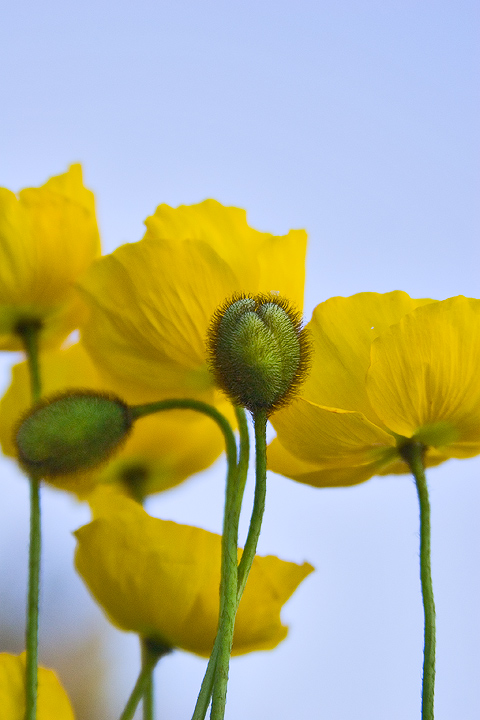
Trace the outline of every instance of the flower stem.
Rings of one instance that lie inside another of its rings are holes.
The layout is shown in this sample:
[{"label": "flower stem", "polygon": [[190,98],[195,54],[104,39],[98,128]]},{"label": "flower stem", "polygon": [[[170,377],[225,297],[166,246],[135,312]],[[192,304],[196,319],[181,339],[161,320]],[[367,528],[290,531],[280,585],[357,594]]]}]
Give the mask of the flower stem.
[{"label": "flower stem", "polygon": [[[231,605],[231,611],[229,615],[229,624],[223,642],[220,646],[217,662],[212,697],[211,720],[223,720],[225,712],[229,662],[233,638],[235,616],[248,576],[255,554],[261,526],[265,504],[266,472],[266,424],[267,416],[266,411],[258,411],[254,416],[255,437],[256,445],[256,483],[254,503],[250,525],[245,546],[239,566],[235,568],[236,585],[235,590],[235,599],[228,598]],[[237,519],[237,536],[238,534],[238,517]]]},{"label": "flower stem", "polygon": [[[240,450],[235,487],[235,492],[227,492],[225,512],[225,517],[230,517],[236,528],[236,534],[238,538],[238,525],[249,463],[249,439],[247,419],[243,409],[235,405],[235,411],[240,433]],[[217,632],[216,638],[199,693],[193,715],[191,720],[204,720],[209,706],[212,693],[217,661],[220,645],[223,640],[221,633]],[[238,543],[236,537],[235,542],[235,550]]]},{"label": "flower stem", "polygon": [[401,452],[403,457],[409,466],[415,480],[420,510],[420,571],[425,620],[424,639],[424,653],[422,699],[422,720],[433,720],[434,716],[435,657],[435,607],[431,574],[430,545],[431,532],[430,525],[430,506],[428,490],[424,469],[424,464],[423,460],[425,448],[421,443],[412,442],[405,445]]},{"label": "flower stem", "polygon": [[145,638],[141,638],[141,652],[142,670],[146,665],[151,668],[145,684],[142,707],[143,711],[143,720],[154,720],[154,695],[153,672],[155,666],[150,664],[150,651],[148,643]]},{"label": "flower stem", "polygon": [[237,511],[238,505],[236,501],[237,481],[238,474],[236,464],[234,469],[227,481],[227,486],[224,519],[222,537],[222,550],[219,622],[216,641],[217,647],[216,652],[215,669],[213,681],[211,717],[212,720],[221,720],[224,716],[228,680],[229,664],[237,606],[237,591],[238,535],[239,514]]},{"label": "flower stem", "polygon": [[[130,407],[131,416],[134,420],[156,412],[175,409],[189,409],[205,414],[215,421],[224,435],[228,468],[227,473],[225,507],[222,540],[222,553],[219,622],[215,643],[197,701],[193,719],[204,718],[210,701],[214,677],[218,674],[222,676],[220,695],[226,695],[226,683],[228,679],[228,667],[236,608],[238,524],[241,502],[237,498],[238,483],[237,452],[236,440],[229,422],[215,407],[201,401],[190,399],[169,399]],[[243,494],[244,481],[239,494]],[[241,424],[246,428],[246,420]],[[237,418],[241,417],[237,412]]]},{"label": "flower stem", "polygon": [[266,490],[266,424],[267,418],[265,410],[255,414],[254,418],[256,453],[256,480],[254,500],[249,530],[238,569],[237,606],[241,599],[252,563],[255,556],[262,523],[265,506]]},{"label": "flower stem", "polygon": [[239,406],[235,406],[235,412],[239,429],[240,443],[239,461],[237,467],[237,472],[236,491],[233,495],[234,505],[232,509],[236,516],[237,529],[240,516],[243,498],[249,465],[250,445],[248,426],[245,410]]},{"label": "flower stem", "polygon": [[138,704],[144,695],[152,676],[153,671],[157,663],[161,657],[171,652],[171,648],[160,643],[148,639],[144,639],[142,645],[142,667],[134,688],[119,720],[132,720],[135,714]]},{"label": "flower stem", "polygon": [[[29,478],[30,486],[30,530],[29,551],[26,632],[26,709],[25,720],[35,720],[37,715],[38,665],[39,590],[40,580],[41,540],[40,479],[32,474]],[[39,365],[38,338],[40,326],[37,322],[19,324],[15,330],[22,340],[27,359],[30,376],[32,405],[39,401],[41,394],[41,385]]]},{"label": "flower stem", "polygon": [[40,498],[40,480],[33,475],[29,477],[30,485],[30,527],[28,593],[27,600],[26,649],[26,713],[25,720],[35,720],[36,716],[38,680],[38,638],[39,616],[39,595],[41,552],[41,521]]}]

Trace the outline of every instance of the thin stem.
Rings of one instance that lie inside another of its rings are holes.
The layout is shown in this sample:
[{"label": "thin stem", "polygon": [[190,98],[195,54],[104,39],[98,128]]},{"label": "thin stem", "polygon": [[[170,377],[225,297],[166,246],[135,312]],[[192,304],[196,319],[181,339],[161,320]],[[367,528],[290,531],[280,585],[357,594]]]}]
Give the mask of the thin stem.
[{"label": "thin stem", "polygon": [[226,696],[226,690],[228,681],[229,663],[234,629],[236,610],[238,547],[238,518],[236,498],[237,465],[228,473],[222,541],[221,577],[220,590],[220,600],[219,623],[217,633],[218,642],[216,654],[215,671],[212,695],[212,701],[211,718],[217,720],[223,719]]},{"label": "thin stem", "polygon": [[40,498],[40,479],[32,475],[29,479],[30,483],[30,521],[29,566],[27,601],[26,648],[26,720],[35,720],[37,711],[38,667],[38,639],[39,617],[39,596],[41,553],[41,521]]},{"label": "thin stem", "polygon": [[192,717],[192,720],[204,720],[209,706],[212,693],[214,679],[219,645],[219,634],[217,634],[214,645],[207,666],[195,707]]},{"label": "thin stem", "polygon": [[238,514],[237,523],[239,519],[249,465],[250,445],[248,426],[245,410],[239,406],[235,406],[235,412],[239,429],[240,441],[240,447],[237,478],[237,489],[235,495],[235,500],[236,506],[235,510]]},{"label": "thin stem", "polygon": [[142,667],[134,688],[119,720],[132,720],[136,711],[138,704],[144,695],[152,676],[153,670],[161,657],[171,652],[171,648],[169,647],[148,639],[143,639],[142,653],[144,660],[142,658]]},{"label": "thin stem", "polygon": [[430,506],[429,497],[423,462],[425,448],[421,443],[411,442],[404,446],[401,452],[403,457],[409,466],[415,480],[420,510],[420,572],[425,621],[424,638],[424,654],[422,696],[422,720],[434,720],[435,662],[435,607],[431,571],[431,549]]},{"label": "thin stem", "polygon": [[[146,681],[144,690],[142,707],[143,711],[143,720],[154,720],[154,695],[153,672],[155,666],[153,665]],[[150,649],[145,638],[141,638],[141,650],[142,670],[146,665],[150,666],[149,662],[150,660]]]},{"label": "thin stem", "polygon": [[[248,426],[245,411],[236,405],[235,410],[240,436],[240,450],[235,487],[235,492],[227,493],[226,498],[225,517],[230,517],[236,531],[235,548],[238,544],[238,525],[249,463],[249,439]],[[191,720],[204,720],[209,706],[212,693],[215,672],[220,645],[223,641],[223,635],[218,631],[199,693],[193,715]]]},{"label": "thin stem", "polygon": [[16,332],[20,337],[22,341],[26,355],[29,369],[31,388],[31,392],[32,404],[37,403],[41,396],[41,384],[39,364],[38,338],[41,326],[37,321],[32,321],[18,324],[16,328]]},{"label": "thin stem", "polygon": [[238,569],[238,580],[237,603],[239,603],[245,587],[250,569],[255,556],[262,523],[265,506],[266,490],[266,423],[267,419],[266,412],[257,412],[254,418],[256,453],[256,481],[253,507],[249,530]]},{"label": "thin stem", "polygon": [[[30,529],[29,550],[26,631],[26,709],[25,720],[35,720],[37,715],[38,665],[39,592],[41,553],[41,520],[40,497],[40,479],[32,474],[29,479],[30,485]],[[39,366],[38,335],[41,327],[38,322],[25,322],[17,326],[16,331],[22,340],[27,359],[30,376],[32,405],[39,401],[41,394],[41,384]]]},{"label": "thin stem", "polygon": [[[224,525],[222,539],[222,555],[219,624],[214,647],[198,697],[193,718],[204,718],[210,701],[213,678],[217,665],[217,658],[220,650],[230,642],[226,667],[227,679],[228,677],[228,662],[231,643],[228,635],[232,634],[236,608],[238,523],[236,494],[237,490],[237,448],[234,434],[229,422],[217,409],[206,403],[191,399],[169,399],[161,401],[130,407],[131,416],[133,420],[161,411],[177,409],[188,409],[205,414],[215,421],[224,435],[228,468],[227,474]],[[225,672],[225,657],[222,661],[223,672]]]},{"label": "thin stem", "polygon": [[140,405],[130,406],[131,419],[134,420],[162,411],[178,409],[188,409],[205,414],[213,419],[219,426],[225,437],[225,430],[229,437],[227,449],[231,446],[231,438],[235,447],[235,464],[236,462],[236,444],[232,429],[227,419],[213,406],[201,401],[187,398],[183,399],[168,399]]},{"label": "thin stem", "polygon": [[[230,616],[230,623],[223,644],[219,647],[212,697],[211,720],[223,720],[225,712],[229,662],[233,638],[235,616],[255,554],[261,526],[265,504],[266,482],[266,426],[267,416],[266,411],[258,411],[254,416],[256,451],[256,483],[254,505],[247,539],[240,563],[235,573],[237,583],[233,605],[233,611]],[[237,536],[238,534],[238,517],[237,519]]]}]

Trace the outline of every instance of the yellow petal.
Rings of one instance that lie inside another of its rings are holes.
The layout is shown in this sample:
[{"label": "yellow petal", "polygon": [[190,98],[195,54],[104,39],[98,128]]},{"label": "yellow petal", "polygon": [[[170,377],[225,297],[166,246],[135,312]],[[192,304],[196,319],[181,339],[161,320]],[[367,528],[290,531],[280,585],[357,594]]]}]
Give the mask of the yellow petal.
[{"label": "yellow petal", "polygon": [[[7,653],[0,653],[0,720],[24,720],[25,714],[25,652],[18,656]],[[54,671],[39,666],[38,677],[38,691],[37,720],[74,720],[74,714],[68,698]]]},{"label": "yellow petal", "polygon": [[268,447],[267,458],[269,469],[303,483],[319,487],[348,486],[363,482],[392,464],[398,457],[395,438],[371,422],[361,413],[321,407],[300,397],[289,406],[273,415],[272,422],[278,435]]},{"label": "yellow petal", "polygon": [[280,617],[281,608],[294,592],[302,580],[315,570],[309,563],[297,564],[284,561],[274,556],[256,556],[239,607],[236,619],[232,655],[239,655],[256,650],[265,650],[274,649],[287,635],[289,628],[281,624]]},{"label": "yellow petal", "polygon": [[450,457],[469,457],[480,453],[480,377],[479,368],[480,346],[480,301],[466,298],[460,296],[419,308],[383,333],[373,343],[371,351],[371,366],[367,376],[367,388],[372,405],[385,424],[395,432],[408,437],[414,436],[425,444],[438,448]]},{"label": "yellow petal", "polygon": [[[396,448],[386,449],[377,460],[364,465],[341,467],[308,463],[287,451],[280,443],[276,437],[267,448],[267,457],[269,469],[277,473],[305,484],[317,487],[335,487],[350,486],[361,483],[376,475],[410,474],[411,470],[404,461],[399,458]],[[434,467],[448,459],[448,455],[439,452],[434,448],[428,448],[424,458],[425,467]]]},{"label": "yellow petal", "polygon": [[92,193],[83,186],[80,165],[73,165],[65,174],[52,178],[40,188],[28,188],[21,191],[18,198],[6,189],[0,187],[0,349],[6,350],[20,349],[21,345],[14,333],[16,325],[21,321],[37,320],[42,323],[42,343],[46,346],[58,344],[84,319],[85,307],[73,285],[100,252],[99,238]]},{"label": "yellow petal", "polygon": [[284,446],[286,450],[303,461],[310,463],[340,467],[355,466],[369,464],[381,458],[385,452],[390,456],[390,450],[396,446],[395,437],[369,421],[362,413],[323,407],[310,402],[300,397],[286,408],[274,414],[271,421],[277,432],[278,441]]},{"label": "yellow petal", "polygon": [[301,310],[303,303],[306,243],[307,237],[304,230],[291,230],[286,236],[274,236],[270,233],[260,232],[248,226],[245,210],[233,207],[226,207],[214,200],[210,199],[196,205],[173,208],[163,204],[158,207],[154,215],[148,218],[145,223],[147,227],[146,238],[171,239],[177,245],[186,240],[194,240],[203,242],[212,248],[234,272],[239,284],[239,289],[245,293],[277,292],[286,297]]},{"label": "yellow petal", "polygon": [[[121,628],[203,656],[208,656],[212,648],[218,621],[221,537],[203,530],[150,517],[138,504],[123,497],[113,511],[111,505],[102,513],[102,505],[97,504],[95,521],[77,530],[76,567],[92,593],[114,624]],[[309,564],[300,566],[270,557],[256,557],[237,616],[238,624],[234,639],[233,653],[238,654],[274,647],[285,637],[286,631],[280,620],[281,607],[304,577],[313,570]]]},{"label": "yellow petal", "polygon": [[[361,483],[378,474],[389,474],[392,463],[388,462],[386,457],[381,460],[364,465],[344,467],[327,466],[317,465],[313,463],[307,463],[287,451],[275,438],[267,449],[268,468],[272,471],[302,483],[316,487],[335,487],[350,486]],[[385,467],[385,473],[381,469]],[[393,464],[397,466],[393,459]]]},{"label": "yellow petal", "polygon": [[211,315],[222,300],[238,287],[232,272],[216,253],[205,245],[186,242],[176,246],[168,242],[152,240],[126,245],[94,264],[82,284],[91,305],[90,319],[83,332],[84,343],[95,361],[120,383],[132,388],[139,385],[150,390],[153,398],[166,393],[201,395],[212,391],[213,383],[205,362],[205,338]]},{"label": "yellow petal", "polygon": [[84,341],[92,356],[102,369],[124,385],[149,394],[151,400],[160,393],[212,399],[213,380],[206,366],[205,339],[212,315],[220,304],[236,292],[270,291],[295,294],[294,301],[298,303],[303,295],[305,235],[297,230],[282,238],[255,231],[247,225],[245,212],[236,208],[226,208],[212,200],[194,206],[173,209],[163,205],[146,221],[147,233],[141,242],[123,246],[93,266],[81,285],[91,309],[90,319],[84,330]]},{"label": "yellow petal", "polygon": [[365,378],[370,362],[370,347],[373,340],[391,325],[397,322],[407,313],[417,307],[434,301],[428,299],[416,300],[412,299],[404,292],[396,291],[387,294],[369,293],[362,293],[349,297],[334,297],[316,307],[311,321],[307,326],[311,334],[314,349],[312,369],[301,391],[302,396],[320,405],[357,411],[376,424],[383,425],[370,405],[365,386]]},{"label": "yellow petal", "polygon": [[[217,426],[211,419],[197,412],[181,410],[159,413],[138,420],[127,441],[109,462],[93,470],[51,478],[49,482],[59,488],[73,492],[82,499],[97,485],[103,483],[119,483],[124,486],[123,490],[133,492],[135,486],[139,495],[162,491],[181,483],[193,474],[208,468],[224,450],[224,438]],[[133,404],[141,401],[130,393],[123,394],[118,387],[106,384],[98,372],[81,344],[76,344],[67,349],[43,353],[41,359],[42,379],[45,397],[72,388],[82,388],[114,393]],[[0,403],[0,440],[4,454],[13,457],[17,456],[13,435],[19,419],[31,404],[28,366],[26,362],[16,365],[12,370],[12,382]],[[229,403],[218,404],[219,410],[233,421],[233,413]]]},{"label": "yellow petal", "polygon": [[[305,273],[305,260],[307,241],[307,236],[305,230],[292,230],[285,236],[270,236],[255,253],[259,266],[259,275],[258,288],[254,291],[277,293],[290,301],[293,307],[301,312],[303,308]],[[242,291],[246,293],[251,292],[248,277],[243,281]]]}]

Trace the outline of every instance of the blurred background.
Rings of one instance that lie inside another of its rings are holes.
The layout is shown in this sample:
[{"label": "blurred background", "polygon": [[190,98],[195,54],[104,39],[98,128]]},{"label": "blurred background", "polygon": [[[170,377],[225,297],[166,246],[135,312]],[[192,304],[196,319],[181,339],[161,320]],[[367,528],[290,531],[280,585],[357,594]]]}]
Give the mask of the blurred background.
[{"label": "blurred background", "polygon": [[[161,201],[173,205],[196,203],[208,197],[247,209],[252,227],[278,234],[304,226],[310,235],[305,312],[307,320],[316,304],[334,295],[401,289],[416,297],[444,298],[458,294],[479,297],[478,203],[479,9],[478,2],[431,0],[303,0],[105,1],[17,0],[4,6],[0,16],[0,184],[13,190],[38,185],[76,161],[83,163],[85,184],[95,191],[104,252],[143,236],[143,221]],[[408,477],[377,478],[350,489],[316,490],[270,474],[265,524],[258,551],[297,561],[308,560],[317,567],[283,610],[283,618],[291,627],[289,637],[273,652],[247,655],[232,661],[227,720],[310,718],[372,720],[403,720],[420,716],[423,618],[418,574],[418,510],[414,485]],[[89,519],[88,510],[64,493],[43,489],[44,542],[41,634],[43,662],[57,668],[76,705],[78,720],[117,718],[136,678],[139,656],[136,638],[110,628],[71,567],[74,543],[70,532]],[[437,720],[476,720],[480,715],[480,615],[479,459],[448,462],[430,472],[433,536],[433,573],[438,623],[436,714]],[[0,650],[23,650],[28,520],[28,485],[11,461],[3,460],[0,469]],[[213,468],[173,490],[150,499],[147,510],[161,517],[220,531],[225,467],[221,458]],[[157,670],[158,719],[185,720],[191,714],[206,663],[179,651],[163,660]],[[9,368],[20,356],[2,353],[2,387],[9,384]]]}]

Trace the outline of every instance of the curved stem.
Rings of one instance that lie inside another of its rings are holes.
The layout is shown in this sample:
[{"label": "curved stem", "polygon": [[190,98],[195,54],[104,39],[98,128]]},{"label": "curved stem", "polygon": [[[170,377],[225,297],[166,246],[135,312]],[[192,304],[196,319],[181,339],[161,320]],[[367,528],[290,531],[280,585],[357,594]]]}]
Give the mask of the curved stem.
[{"label": "curved stem", "polygon": [[238,569],[238,580],[237,603],[239,603],[245,587],[249,572],[255,556],[262,523],[265,506],[266,490],[266,423],[267,419],[266,412],[262,411],[257,413],[254,418],[256,453],[256,481],[253,507],[249,530]]},{"label": "curved stem", "polygon": [[434,716],[435,659],[435,606],[431,573],[430,546],[431,539],[430,518],[430,506],[428,490],[424,469],[424,464],[423,460],[425,448],[421,443],[411,442],[404,446],[401,451],[402,456],[409,466],[415,480],[420,510],[420,571],[425,623],[424,636],[424,654],[422,696],[422,720],[433,720]]},{"label": "curved stem", "polygon": [[144,695],[152,676],[153,670],[161,657],[171,652],[171,648],[169,647],[148,639],[143,639],[142,646],[144,657],[141,670],[133,690],[121,715],[119,720],[132,720],[138,705]]},{"label": "curved stem", "polygon": [[[261,526],[265,504],[266,480],[266,426],[267,416],[266,411],[258,411],[254,416],[256,451],[256,483],[254,505],[247,539],[240,563],[236,571],[236,586],[233,616],[229,629],[218,655],[212,697],[211,720],[223,720],[225,712],[228,675],[228,668],[233,638],[235,616],[248,576],[255,554]],[[238,517],[237,519],[237,535],[238,533]]]},{"label": "curved stem", "polygon": [[202,413],[208,416],[217,423],[225,437],[227,445],[227,454],[232,447],[235,447],[235,465],[236,463],[236,446],[234,434],[229,422],[215,407],[202,401],[187,398],[177,399],[173,398],[140,405],[129,406],[132,421],[158,412],[169,410],[180,409],[191,410]]},{"label": "curved stem", "polygon": [[[38,665],[39,592],[41,553],[41,520],[40,497],[40,479],[32,474],[29,478],[30,486],[30,532],[29,549],[26,634],[26,709],[25,720],[35,720],[37,715]],[[38,402],[41,395],[41,384],[39,364],[38,338],[41,327],[39,323],[31,321],[19,324],[15,330],[22,340],[28,363],[30,377],[32,405]]]},{"label": "curved stem", "polygon": [[217,633],[216,644],[215,672],[213,686],[211,718],[224,717],[218,714],[218,707],[226,693],[226,688],[228,681],[229,662],[235,621],[236,607],[237,574],[238,552],[238,516],[236,499],[237,483],[237,467],[235,463],[235,467],[230,467],[227,479],[224,519],[223,523],[219,621]]},{"label": "curved stem", "polygon": [[[238,544],[238,525],[249,463],[249,437],[247,420],[245,412],[242,408],[235,406],[235,412],[238,424],[240,436],[240,451],[237,472],[235,493],[227,493],[226,502],[230,503],[225,509],[225,517],[229,516],[234,524],[236,531],[235,548]],[[223,640],[222,635],[218,631],[199,694],[191,720],[204,720],[209,706],[212,693],[215,672],[220,645]]]}]

